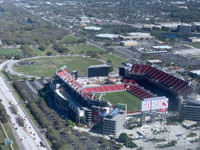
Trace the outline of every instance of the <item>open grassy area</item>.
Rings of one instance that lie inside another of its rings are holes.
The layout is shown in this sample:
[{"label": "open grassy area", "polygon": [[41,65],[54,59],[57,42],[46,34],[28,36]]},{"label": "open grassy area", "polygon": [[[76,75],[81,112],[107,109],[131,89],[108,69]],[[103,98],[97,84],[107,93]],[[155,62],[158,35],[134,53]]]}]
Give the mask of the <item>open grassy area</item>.
[{"label": "open grassy area", "polygon": [[0,55],[14,55],[21,54],[21,50],[16,48],[0,48]]},{"label": "open grassy area", "polygon": [[108,61],[106,60],[111,60],[113,65],[116,66],[120,66],[123,62],[127,62],[128,61],[116,55],[103,55],[102,54],[101,59]]},{"label": "open grassy area", "polygon": [[66,44],[68,44],[74,41],[75,43],[77,40],[74,36],[68,35],[70,36],[64,36],[63,39],[60,40],[59,43]]},{"label": "open grassy area", "polygon": [[127,104],[127,107],[128,111],[134,111],[141,110],[141,100],[139,99],[133,95],[126,91],[122,91],[120,92],[116,92],[106,93],[105,96],[102,97],[102,100],[106,100],[109,101],[112,105],[116,106],[118,103],[122,103]]},{"label": "open grassy area", "polygon": [[198,42],[196,43],[191,43],[190,45],[194,47],[199,49],[200,47],[200,43]]},{"label": "open grassy area", "polygon": [[38,56],[42,56],[46,55],[47,52],[52,52],[52,55],[54,55],[58,53],[52,49],[54,48],[48,46],[45,51],[42,51],[35,47],[31,48],[32,50],[32,52],[33,54]]},{"label": "open grassy area", "polygon": [[103,50],[93,45],[76,45],[72,46],[67,46],[67,47],[72,53],[76,53],[81,54],[79,53],[83,52],[85,53],[89,51],[98,52],[102,52]]},{"label": "open grassy area", "polygon": [[60,69],[60,67],[64,66],[65,65],[67,66],[67,70],[69,71],[78,70],[78,74],[81,75],[86,75],[86,68],[91,65],[96,65],[103,64],[102,62],[97,60],[86,57],[76,56],[62,56],[58,57],[48,57],[35,59],[29,60],[27,61],[33,62],[33,61],[37,63],[34,65],[30,65],[16,66],[15,64],[14,69],[15,71],[20,72],[26,74],[37,76],[46,77],[52,77],[55,72]]},{"label": "open grassy area", "polygon": [[[7,133],[9,138],[10,138],[13,143],[13,148],[16,150],[18,150],[19,149],[13,134],[8,124],[4,124],[4,127]],[[4,141],[6,137],[1,126],[0,127],[0,148],[3,150],[11,150],[10,146],[9,145],[5,145],[4,142]]]}]

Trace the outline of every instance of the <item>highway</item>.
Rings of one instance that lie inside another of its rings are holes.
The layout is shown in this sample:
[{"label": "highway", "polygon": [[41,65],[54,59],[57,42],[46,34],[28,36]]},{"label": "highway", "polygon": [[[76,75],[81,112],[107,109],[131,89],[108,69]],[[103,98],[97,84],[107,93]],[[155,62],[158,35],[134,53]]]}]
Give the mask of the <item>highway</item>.
[{"label": "highway", "polygon": [[[17,134],[17,135],[21,142],[19,144],[21,145],[22,143],[24,150],[45,150],[48,148],[42,147],[40,146],[40,142],[43,141],[38,134],[35,128],[32,124],[28,117],[27,117],[25,113],[18,102],[14,97],[12,94],[4,81],[4,80],[0,75],[0,96],[2,100],[2,104],[4,105],[8,115],[10,116],[10,120]],[[10,103],[11,103],[17,106],[18,114],[19,115],[24,118],[25,126],[25,127],[20,126],[17,119],[18,115],[14,114],[11,108]]]},{"label": "highway", "polygon": [[[18,144],[21,150],[49,150],[51,149],[49,145],[46,141],[45,139],[34,125],[29,117],[24,110],[21,105],[12,93],[3,77],[1,75],[0,77],[0,97],[2,101],[1,101],[5,108],[7,113],[10,117],[10,122],[12,130],[15,131],[14,133],[16,140],[17,141],[21,143],[18,143]],[[18,115],[24,118],[25,126],[25,127],[20,126],[17,119]],[[17,115],[13,113],[13,112],[10,105],[11,103],[17,106],[18,113]],[[8,63],[13,61],[11,60],[10,60],[3,62],[0,66],[0,70],[2,70],[2,68]],[[44,141],[47,147],[41,147],[40,141]]]}]

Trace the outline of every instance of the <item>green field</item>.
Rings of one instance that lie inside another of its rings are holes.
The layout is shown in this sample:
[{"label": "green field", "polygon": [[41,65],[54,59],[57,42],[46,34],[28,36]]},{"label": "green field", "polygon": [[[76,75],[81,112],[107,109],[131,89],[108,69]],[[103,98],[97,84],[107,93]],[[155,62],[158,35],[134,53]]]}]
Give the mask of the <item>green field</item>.
[{"label": "green field", "polygon": [[196,42],[198,43],[191,43],[190,45],[194,47],[199,49],[200,47],[200,43]]},{"label": "green field", "polygon": [[126,91],[122,91],[120,92],[116,92],[106,93],[105,96],[102,97],[102,101],[103,100],[109,101],[112,105],[116,106],[119,103],[127,104],[127,111],[134,111],[141,110],[141,100],[136,97],[128,92]]},{"label": "green field", "polygon": [[68,35],[70,36],[65,36],[64,38],[59,41],[59,43],[66,44],[68,44],[74,41],[75,43],[77,40],[74,36]]},{"label": "green field", "polygon": [[33,54],[37,56],[45,56],[47,52],[52,52],[52,55],[54,55],[58,53],[52,49],[54,48],[48,46],[45,51],[42,51],[35,47],[31,48]]},{"label": "green field", "polygon": [[103,50],[95,46],[91,45],[77,45],[73,46],[67,46],[67,47],[72,53],[76,53],[80,54],[81,52],[85,53],[89,51],[98,52],[103,52]]},{"label": "green field", "polygon": [[103,55],[102,54],[101,59],[108,61],[106,60],[111,60],[112,61],[112,65],[116,66],[120,66],[123,62],[127,62],[128,61],[116,55]]},{"label": "green field", "polygon": [[[0,149],[5,150],[11,150],[11,149],[9,145],[5,145],[4,142],[4,141],[6,137],[1,126],[0,127]],[[17,145],[16,141],[10,128],[8,124],[4,124],[4,127],[7,133],[9,138],[13,141],[13,148],[16,150],[18,150],[19,149]]]},{"label": "green field", "polygon": [[0,55],[14,55],[21,54],[21,50],[16,48],[1,48],[0,51]]},{"label": "green field", "polygon": [[34,65],[30,65],[16,66],[16,64],[13,68],[15,71],[30,75],[45,77],[52,77],[55,72],[60,69],[60,67],[64,66],[65,65],[67,66],[67,70],[71,71],[76,70],[78,70],[78,74],[81,75],[86,75],[86,68],[91,65],[96,65],[103,64],[102,62],[97,60],[86,57],[76,56],[61,56],[59,57],[47,57],[29,60],[27,61],[32,62],[36,62],[36,64]]}]

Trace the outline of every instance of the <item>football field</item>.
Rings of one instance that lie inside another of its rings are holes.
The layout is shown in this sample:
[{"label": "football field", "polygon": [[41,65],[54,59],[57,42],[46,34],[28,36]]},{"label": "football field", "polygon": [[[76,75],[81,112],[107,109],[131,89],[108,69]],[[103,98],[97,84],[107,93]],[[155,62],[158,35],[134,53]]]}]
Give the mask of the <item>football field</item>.
[{"label": "football field", "polygon": [[112,105],[116,106],[119,103],[127,104],[127,108],[128,110],[126,111],[136,111],[141,110],[141,100],[135,96],[126,91],[122,91],[120,92],[115,92],[107,93],[102,97],[102,101],[103,100],[109,101]]}]

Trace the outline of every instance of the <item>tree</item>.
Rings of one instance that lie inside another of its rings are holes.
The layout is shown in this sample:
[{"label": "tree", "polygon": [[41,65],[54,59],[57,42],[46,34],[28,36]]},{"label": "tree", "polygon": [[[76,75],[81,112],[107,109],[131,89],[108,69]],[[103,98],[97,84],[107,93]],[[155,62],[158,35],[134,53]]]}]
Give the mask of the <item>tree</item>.
[{"label": "tree", "polygon": [[138,146],[130,139],[128,142],[128,143],[127,147],[132,148],[134,148]]},{"label": "tree", "polygon": [[60,136],[60,135],[59,131],[56,130],[52,128],[50,128],[47,132],[48,135],[51,140],[55,142],[58,141],[58,140]]},{"label": "tree", "polygon": [[128,142],[128,135],[125,133],[121,133],[119,136],[120,143],[121,142],[125,144]]},{"label": "tree", "polygon": [[23,117],[19,116],[18,115],[18,120],[20,125],[24,127],[25,122],[24,121]]},{"label": "tree", "polygon": [[31,77],[31,81],[32,79],[33,81],[37,79],[35,77]]},{"label": "tree", "polygon": [[71,120],[67,120],[67,124],[70,125],[71,125],[72,121]]},{"label": "tree", "polygon": [[108,58],[107,63],[112,64],[112,60],[109,59]]},{"label": "tree", "polygon": [[66,144],[68,143],[61,145],[61,147],[57,150],[74,150],[73,146],[70,144]]},{"label": "tree", "polygon": [[45,53],[47,54],[46,55],[50,56],[54,53],[50,51],[49,51]]},{"label": "tree", "polygon": [[10,105],[14,113],[17,114],[18,111],[16,105],[12,104]]},{"label": "tree", "polygon": [[111,64],[109,67],[109,72],[111,72],[115,69],[114,68]]},{"label": "tree", "polygon": [[38,50],[39,49],[41,51],[45,51],[46,49],[46,48],[43,44],[39,44]]},{"label": "tree", "polygon": [[77,44],[79,44],[84,43],[84,44],[88,41],[84,38],[79,39],[77,40]]}]

